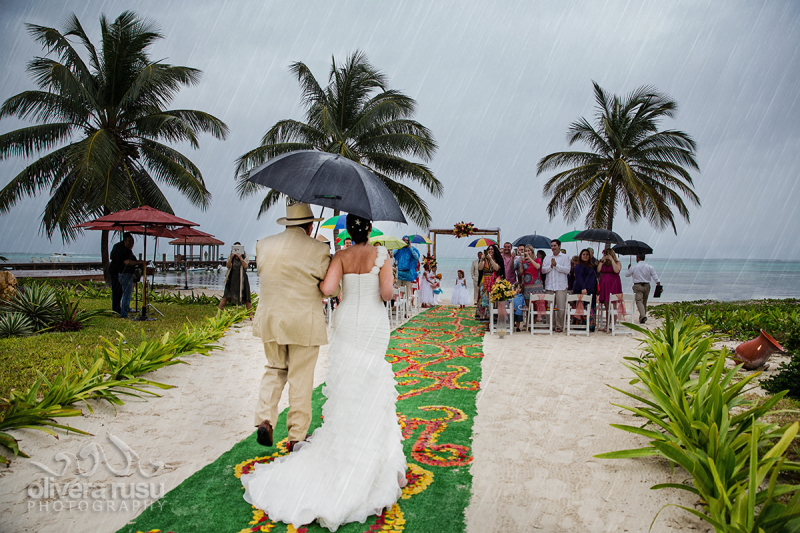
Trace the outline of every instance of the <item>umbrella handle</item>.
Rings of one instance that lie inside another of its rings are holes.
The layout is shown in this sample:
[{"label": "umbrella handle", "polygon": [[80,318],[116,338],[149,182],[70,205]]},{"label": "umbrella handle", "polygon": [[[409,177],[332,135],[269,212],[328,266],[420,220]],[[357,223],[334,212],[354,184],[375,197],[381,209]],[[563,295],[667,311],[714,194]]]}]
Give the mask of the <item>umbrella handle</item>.
[{"label": "umbrella handle", "polygon": [[[323,220],[319,220],[314,234],[314,238],[316,238],[322,222],[322,221]],[[319,216],[320,218],[321,219],[323,218],[322,215],[324,211],[325,207],[323,205]]]}]

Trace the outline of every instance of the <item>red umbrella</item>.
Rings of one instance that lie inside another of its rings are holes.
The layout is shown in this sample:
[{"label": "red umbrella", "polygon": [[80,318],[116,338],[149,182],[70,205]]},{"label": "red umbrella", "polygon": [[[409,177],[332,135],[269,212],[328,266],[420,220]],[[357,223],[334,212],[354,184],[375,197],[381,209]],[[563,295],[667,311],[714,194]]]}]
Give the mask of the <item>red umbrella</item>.
[{"label": "red umbrella", "polygon": [[[177,226],[197,226],[198,224],[154,208],[146,206],[118,212],[98,218],[90,223],[85,223],[79,226],[87,227],[95,225],[98,223],[112,223],[122,227],[139,226],[143,228],[146,234],[148,230],[154,227]],[[140,320],[148,320],[147,313],[147,276],[145,275],[143,279],[143,305]],[[145,237],[143,255],[147,259],[147,240]]]},{"label": "red umbrella", "polygon": [[89,230],[101,230],[127,232],[134,234],[150,236],[154,237],[177,238],[181,236],[177,231],[168,228],[164,226],[150,226],[146,227],[139,225],[121,225],[109,222],[88,222],[74,226]]},{"label": "red umbrella", "polygon": [[189,221],[148,206],[144,206],[125,211],[121,211],[104,216],[97,219],[92,222],[113,222],[122,225],[133,225],[140,224],[144,226],[156,225],[167,226],[198,226],[199,224]]}]

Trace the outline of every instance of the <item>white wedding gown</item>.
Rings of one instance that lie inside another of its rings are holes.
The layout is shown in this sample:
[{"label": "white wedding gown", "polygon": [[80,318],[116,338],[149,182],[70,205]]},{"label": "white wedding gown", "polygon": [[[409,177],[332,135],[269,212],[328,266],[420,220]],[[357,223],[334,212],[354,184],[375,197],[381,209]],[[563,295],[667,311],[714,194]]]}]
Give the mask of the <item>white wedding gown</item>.
[{"label": "white wedding gown", "polygon": [[367,274],[344,274],[342,302],[336,311],[335,326],[329,349],[329,369],[323,393],[328,399],[323,407],[323,424],[299,450],[267,464],[257,464],[254,472],[242,476],[246,501],[266,512],[270,519],[299,526],[315,520],[333,532],[344,523],[361,522],[393,505],[401,495],[400,480],[405,481],[406,460],[403,452],[401,431],[396,412],[397,393],[391,364],[385,359],[390,333],[387,314],[380,296],[379,271],[388,254],[385,248],[379,247],[375,268]]}]

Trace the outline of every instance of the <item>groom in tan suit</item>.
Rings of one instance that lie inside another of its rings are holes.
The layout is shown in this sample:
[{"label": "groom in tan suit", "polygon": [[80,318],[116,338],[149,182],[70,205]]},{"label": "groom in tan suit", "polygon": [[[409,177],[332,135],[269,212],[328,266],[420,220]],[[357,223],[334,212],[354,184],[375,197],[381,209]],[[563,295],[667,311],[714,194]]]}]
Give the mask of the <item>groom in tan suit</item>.
[{"label": "groom in tan suit", "polygon": [[283,232],[259,240],[256,247],[257,264],[260,284],[260,296],[252,333],[262,339],[267,362],[261,383],[258,403],[255,414],[255,423],[258,427],[257,440],[261,445],[273,446],[273,430],[278,418],[278,403],[288,379],[290,405],[288,417],[289,451],[299,442],[305,440],[310,426],[314,371],[320,346],[328,343],[326,322],[324,318],[322,300],[324,296],[317,286],[326,274],[330,261],[330,250],[328,245],[310,237],[314,222],[322,218],[314,218],[310,206],[304,203],[287,204],[287,215],[276,222],[287,227]]}]

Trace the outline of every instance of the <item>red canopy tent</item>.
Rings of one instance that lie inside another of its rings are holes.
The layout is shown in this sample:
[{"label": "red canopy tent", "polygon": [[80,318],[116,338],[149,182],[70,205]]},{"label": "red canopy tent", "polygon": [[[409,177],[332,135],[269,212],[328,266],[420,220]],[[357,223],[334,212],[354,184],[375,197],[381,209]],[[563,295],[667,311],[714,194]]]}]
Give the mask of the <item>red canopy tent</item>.
[{"label": "red canopy tent", "polygon": [[[131,227],[139,227],[143,229],[145,235],[152,234],[147,232],[156,228],[167,229],[167,226],[197,226],[198,224],[154,208],[147,206],[142,206],[131,210],[121,211],[104,216],[89,222],[78,225],[78,227],[92,228],[98,225],[102,226],[106,223],[121,227],[126,232]],[[148,320],[147,313],[147,279],[145,275],[143,286],[143,303],[142,312],[139,320]],[[147,262],[147,239],[145,238],[143,254]],[[94,229],[107,229],[109,228],[98,227]]]}]

